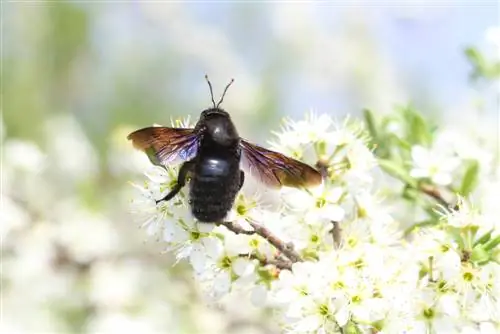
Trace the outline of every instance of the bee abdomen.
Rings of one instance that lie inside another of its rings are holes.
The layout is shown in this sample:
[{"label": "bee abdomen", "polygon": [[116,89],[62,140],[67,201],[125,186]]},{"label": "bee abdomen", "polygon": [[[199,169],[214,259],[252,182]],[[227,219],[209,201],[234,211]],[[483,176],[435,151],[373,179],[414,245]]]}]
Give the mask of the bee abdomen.
[{"label": "bee abdomen", "polygon": [[204,177],[200,178],[194,178],[190,193],[191,207],[192,212],[195,218],[202,222],[219,222],[223,221],[232,207],[237,193],[237,189],[233,184],[235,183],[222,178],[213,178]]}]

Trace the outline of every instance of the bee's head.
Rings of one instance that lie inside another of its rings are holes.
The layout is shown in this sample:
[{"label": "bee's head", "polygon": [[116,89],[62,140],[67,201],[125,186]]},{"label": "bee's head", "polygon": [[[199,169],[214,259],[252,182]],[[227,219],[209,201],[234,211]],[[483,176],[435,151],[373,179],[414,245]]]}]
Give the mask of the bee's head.
[{"label": "bee's head", "polygon": [[220,108],[212,108],[204,110],[201,114],[200,118],[195,128],[202,133],[203,137],[220,145],[228,146],[233,144],[239,140],[239,136],[235,127],[228,113]]},{"label": "bee's head", "polygon": [[195,129],[201,133],[206,140],[211,141],[224,146],[234,145],[234,143],[239,141],[239,136],[235,127],[228,113],[219,107],[219,106],[223,101],[225,95],[228,89],[234,81],[234,78],[227,84],[221,97],[218,103],[216,105],[213,95],[212,86],[206,74],[205,78],[209,86],[213,105],[213,107],[205,110],[201,113],[200,118],[195,128]]}]

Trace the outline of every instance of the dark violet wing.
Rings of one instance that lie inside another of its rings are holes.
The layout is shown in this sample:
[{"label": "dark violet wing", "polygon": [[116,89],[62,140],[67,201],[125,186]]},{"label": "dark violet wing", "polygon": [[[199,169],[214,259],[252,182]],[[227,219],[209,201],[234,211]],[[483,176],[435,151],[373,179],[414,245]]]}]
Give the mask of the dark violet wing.
[{"label": "dark violet wing", "polygon": [[270,187],[277,188],[283,186],[296,187],[296,188],[313,186],[321,184],[322,180],[321,174],[316,170],[308,165],[279,153],[261,147],[250,143],[244,140],[240,140],[240,145],[242,149],[242,164],[244,169],[257,178],[263,183]]},{"label": "dark violet wing", "polygon": [[196,154],[198,147],[198,137],[194,129],[161,127],[149,127],[141,129],[129,134],[127,138],[133,142],[134,147],[143,151],[150,155],[152,154],[159,161],[156,161],[162,165],[172,164],[179,159],[184,161],[192,159]]}]

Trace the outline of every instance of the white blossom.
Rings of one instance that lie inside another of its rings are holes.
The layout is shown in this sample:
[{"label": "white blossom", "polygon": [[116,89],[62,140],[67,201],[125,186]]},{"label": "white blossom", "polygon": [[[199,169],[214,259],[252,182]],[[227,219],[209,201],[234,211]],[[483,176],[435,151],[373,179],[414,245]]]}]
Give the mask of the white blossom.
[{"label": "white blossom", "polygon": [[448,185],[453,181],[452,174],[459,165],[459,161],[456,157],[447,155],[447,152],[441,152],[438,150],[431,150],[422,146],[413,146],[412,151],[413,167],[411,171],[411,176],[417,178],[428,178],[433,182],[439,185]]}]

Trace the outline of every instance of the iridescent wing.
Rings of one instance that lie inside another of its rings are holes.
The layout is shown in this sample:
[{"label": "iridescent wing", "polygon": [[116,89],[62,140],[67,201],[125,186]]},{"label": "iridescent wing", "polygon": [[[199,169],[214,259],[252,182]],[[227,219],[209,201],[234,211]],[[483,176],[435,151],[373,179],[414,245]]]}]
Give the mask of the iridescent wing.
[{"label": "iridescent wing", "polygon": [[244,169],[257,178],[263,183],[270,187],[277,188],[283,186],[296,187],[296,188],[313,186],[321,184],[322,180],[321,174],[316,170],[308,165],[279,153],[261,147],[250,143],[242,139],[240,145],[242,149],[242,164]]},{"label": "iridescent wing", "polygon": [[[186,161],[192,159],[196,154],[198,147],[198,137],[194,129],[161,127],[149,127],[141,129],[129,134],[127,138],[133,142],[134,147],[147,153],[153,163],[164,165],[172,164],[178,160]],[[158,161],[153,161],[152,156]]]}]

